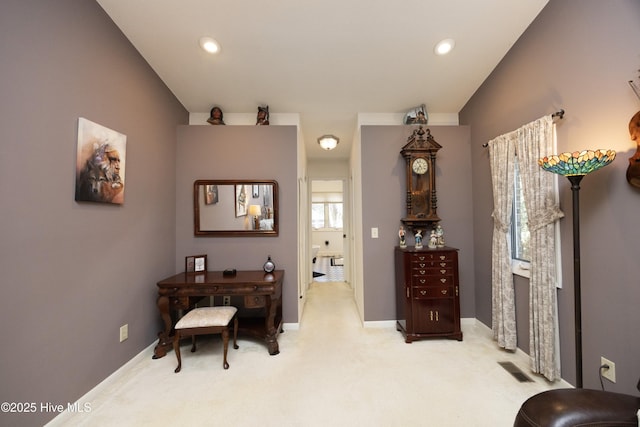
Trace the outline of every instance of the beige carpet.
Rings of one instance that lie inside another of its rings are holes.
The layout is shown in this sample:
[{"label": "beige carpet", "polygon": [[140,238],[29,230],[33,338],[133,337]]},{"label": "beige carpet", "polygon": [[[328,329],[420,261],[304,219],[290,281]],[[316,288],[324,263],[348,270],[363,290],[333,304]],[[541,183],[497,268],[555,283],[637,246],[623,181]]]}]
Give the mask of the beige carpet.
[{"label": "beige carpet", "polygon": [[[310,289],[300,330],[286,330],[279,338],[281,354],[271,357],[261,342],[245,338],[239,340],[240,350],[229,349],[229,371],[222,368],[221,342],[218,337],[202,337],[197,353],[189,353],[189,340],[184,340],[182,372],[175,374],[176,359],[173,351],[160,360],[151,360],[151,349],[127,365],[109,380],[109,386],[100,386],[79,401],[91,403],[91,413],[61,415],[50,424],[56,426],[158,426],[177,425],[200,426],[403,426],[511,426],[520,405],[526,398],[546,389],[565,387],[563,383],[552,385],[528,371],[521,355],[498,350],[483,326],[463,327],[463,342],[437,339],[406,344],[394,327],[362,328],[349,287],[346,283],[314,283]],[[499,365],[500,361],[512,361],[533,378],[533,382],[520,383]]]}]

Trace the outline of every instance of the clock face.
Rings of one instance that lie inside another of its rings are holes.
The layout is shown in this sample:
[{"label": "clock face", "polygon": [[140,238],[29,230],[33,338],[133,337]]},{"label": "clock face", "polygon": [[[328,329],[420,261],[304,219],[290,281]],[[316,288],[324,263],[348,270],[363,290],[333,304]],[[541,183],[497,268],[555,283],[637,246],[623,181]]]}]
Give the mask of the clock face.
[{"label": "clock face", "polygon": [[423,158],[417,158],[413,161],[412,166],[412,170],[417,174],[421,175],[426,173],[428,169],[428,165],[427,161]]}]

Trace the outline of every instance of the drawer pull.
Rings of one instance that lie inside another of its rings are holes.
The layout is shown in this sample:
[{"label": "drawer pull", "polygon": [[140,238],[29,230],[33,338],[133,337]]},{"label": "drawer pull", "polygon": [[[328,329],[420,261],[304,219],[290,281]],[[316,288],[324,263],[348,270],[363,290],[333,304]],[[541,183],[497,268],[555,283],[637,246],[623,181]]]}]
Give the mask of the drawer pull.
[{"label": "drawer pull", "polygon": [[417,258],[421,261],[424,261],[425,259],[425,257],[424,256],[420,256]]},{"label": "drawer pull", "polygon": [[441,290],[441,292],[444,296],[445,295],[447,294],[447,290]]},{"label": "drawer pull", "polygon": [[425,263],[421,263],[418,265],[422,268],[423,268],[427,265]]},{"label": "drawer pull", "polygon": [[442,275],[443,273],[443,276],[446,272],[446,270],[442,269],[440,271]]},{"label": "drawer pull", "polygon": [[422,284],[426,283],[426,279],[419,279],[420,283]]},{"label": "drawer pull", "polygon": [[446,258],[446,256],[442,255],[440,257],[441,260],[445,260]]},{"label": "drawer pull", "polygon": [[410,292],[408,287],[406,287],[406,295],[408,299],[410,296]]},{"label": "drawer pull", "polygon": [[447,265],[447,263],[440,263],[441,268],[442,267],[446,267]]},{"label": "drawer pull", "polygon": [[421,295],[424,295],[422,296],[426,295],[427,292],[425,290],[422,290],[420,291]]},{"label": "drawer pull", "polygon": [[424,270],[419,270],[420,274],[423,275],[427,272]]},{"label": "drawer pull", "polygon": [[440,280],[442,284],[443,282],[443,284],[447,282],[447,279],[446,278],[441,278]]}]

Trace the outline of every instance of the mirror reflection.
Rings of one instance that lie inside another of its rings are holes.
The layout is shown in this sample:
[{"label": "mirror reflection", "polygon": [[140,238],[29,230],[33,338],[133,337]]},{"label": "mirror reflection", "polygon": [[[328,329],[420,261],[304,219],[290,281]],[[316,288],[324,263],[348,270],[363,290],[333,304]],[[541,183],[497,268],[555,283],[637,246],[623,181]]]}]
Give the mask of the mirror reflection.
[{"label": "mirror reflection", "polygon": [[272,180],[197,180],[194,184],[194,233],[198,236],[274,236],[278,234],[277,208],[278,192],[277,182]]}]

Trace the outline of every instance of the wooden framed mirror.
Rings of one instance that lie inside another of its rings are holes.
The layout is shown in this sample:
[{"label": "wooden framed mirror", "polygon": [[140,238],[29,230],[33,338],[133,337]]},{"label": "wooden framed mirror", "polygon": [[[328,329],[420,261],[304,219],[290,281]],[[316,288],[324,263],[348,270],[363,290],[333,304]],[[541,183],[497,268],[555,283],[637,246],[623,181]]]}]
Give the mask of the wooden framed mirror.
[{"label": "wooden framed mirror", "polygon": [[272,180],[196,180],[193,189],[194,213],[194,235],[199,236],[278,236],[278,186],[276,181]]}]

